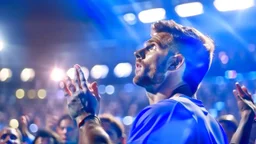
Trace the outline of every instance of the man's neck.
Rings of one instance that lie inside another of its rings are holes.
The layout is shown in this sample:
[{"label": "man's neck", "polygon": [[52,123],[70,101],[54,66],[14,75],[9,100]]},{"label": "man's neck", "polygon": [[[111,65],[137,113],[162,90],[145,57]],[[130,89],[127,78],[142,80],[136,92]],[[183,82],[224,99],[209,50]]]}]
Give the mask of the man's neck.
[{"label": "man's neck", "polygon": [[154,104],[162,100],[171,98],[173,96],[178,93],[186,95],[191,96],[193,95],[188,85],[182,82],[176,85],[171,87],[170,85],[164,85],[159,87],[155,92],[151,92],[147,90],[147,93],[146,91],[149,101],[150,104]]}]

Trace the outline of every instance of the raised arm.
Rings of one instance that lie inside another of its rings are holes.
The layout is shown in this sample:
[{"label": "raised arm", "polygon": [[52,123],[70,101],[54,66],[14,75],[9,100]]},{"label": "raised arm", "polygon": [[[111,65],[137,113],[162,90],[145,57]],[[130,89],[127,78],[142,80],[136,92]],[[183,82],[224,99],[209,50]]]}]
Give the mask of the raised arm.
[{"label": "raised arm", "polygon": [[69,77],[64,81],[62,88],[63,87],[67,100],[68,110],[71,117],[76,120],[77,124],[79,128],[79,144],[111,144],[110,139],[108,135],[101,126],[100,121],[97,116],[99,108],[99,105],[100,97],[98,94],[97,86],[96,82],[95,82],[91,84],[87,84],[87,82],[82,71],[80,66],[79,65],[75,65],[74,67],[76,71],[75,76],[75,81],[74,79],[73,83]]},{"label": "raised arm", "polygon": [[236,90],[233,91],[234,94],[236,98],[240,113],[241,117],[241,119],[237,129],[232,138],[230,143],[233,144],[248,144],[253,121],[255,115],[256,109],[255,105],[253,103],[251,94],[247,91],[246,87],[242,86],[242,88],[237,82],[236,84]]}]

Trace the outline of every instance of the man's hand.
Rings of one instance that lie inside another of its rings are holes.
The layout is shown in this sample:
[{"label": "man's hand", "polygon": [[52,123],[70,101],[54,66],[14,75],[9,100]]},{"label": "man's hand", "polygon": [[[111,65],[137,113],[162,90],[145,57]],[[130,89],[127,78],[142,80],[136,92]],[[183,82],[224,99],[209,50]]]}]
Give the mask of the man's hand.
[{"label": "man's hand", "polygon": [[75,69],[75,77],[73,81],[68,77],[63,81],[63,83],[62,87],[64,90],[65,95],[67,99],[68,109],[69,113],[72,118],[76,119],[77,122],[80,123],[82,119],[89,115],[98,115],[100,97],[98,93],[97,84],[96,82],[91,83],[93,84],[88,84],[83,72],[80,66],[76,64],[74,67]]},{"label": "man's hand", "polygon": [[256,108],[253,102],[251,94],[250,94],[245,86],[240,87],[239,83],[236,83],[236,88],[237,89],[233,90],[234,95],[237,100],[237,102],[239,109],[240,112],[242,117],[245,115],[255,114],[256,112]]}]

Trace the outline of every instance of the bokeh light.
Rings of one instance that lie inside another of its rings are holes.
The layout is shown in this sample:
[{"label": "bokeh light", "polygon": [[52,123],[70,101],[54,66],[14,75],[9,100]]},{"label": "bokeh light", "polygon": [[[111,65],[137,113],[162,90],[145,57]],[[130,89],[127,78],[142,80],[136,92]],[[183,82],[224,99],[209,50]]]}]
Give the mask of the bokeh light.
[{"label": "bokeh light", "polygon": [[101,79],[106,78],[106,77],[108,74],[109,70],[108,66],[104,65],[95,65],[91,70],[91,76],[95,79]]},{"label": "bokeh light", "polygon": [[32,89],[30,89],[29,91],[28,89],[27,95],[29,99],[33,99],[36,98],[36,90]]},{"label": "bokeh light", "polygon": [[6,81],[10,78],[12,77],[12,71],[11,70],[7,68],[3,68],[2,70],[1,68],[0,75],[0,81]]},{"label": "bokeh light", "polygon": [[23,89],[20,89],[16,90],[16,98],[18,99],[22,99],[25,95],[25,91]]},{"label": "bokeh light", "polygon": [[118,63],[114,69],[114,73],[118,78],[127,77],[132,73],[132,65],[129,63],[119,63],[119,65]]},{"label": "bokeh light", "polygon": [[39,89],[37,93],[38,97],[38,98],[43,99],[46,97],[47,93],[48,92],[44,89]]},{"label": "bokeh light", "polygon": [[112,95],[115,91],[115,89],[113,85],[107,85],[105,88],[105,92],[110,95]]},{"label": "bokeh light", "polygon": [[54,68],[51,73],[51,78],[52,80],[57,82],[63,80],[65,76],[65,73],[63,69],[58,68]]},{"label": "bokeh light", "polygon": [[29,125],[29,129],[32,133],[36,133],[38,130],[38,126],[35,124],[33,123]]},{"label": "bokeh light", "polygon": [[9,126],[13,128],[18,128],[19,127],[19,123],[17,119],[11,119],[9,123]]},{"label": "bokeh light", "polygon": [[35,76],[35,71],[31,68],[26,68],[24,69],[23,69],[20,76],[22,81],[25,82],[33,80]]},{"label": "bokeh light", "polygon": [[122,121],[123,121],[123,124],[127,126],[131,125],[133,122],[134,118],[131,116],[125,116]]}]

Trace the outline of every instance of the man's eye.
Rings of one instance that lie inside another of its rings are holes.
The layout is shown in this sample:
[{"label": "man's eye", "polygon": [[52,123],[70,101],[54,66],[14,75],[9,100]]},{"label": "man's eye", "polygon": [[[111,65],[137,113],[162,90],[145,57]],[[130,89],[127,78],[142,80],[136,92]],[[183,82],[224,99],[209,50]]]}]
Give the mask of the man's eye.
[{"label": "man's eye", "polygon": [[149,47],[148,46],[148,51],[153,51],[157,48],[155,47],[157,46],[153,45]]}]

